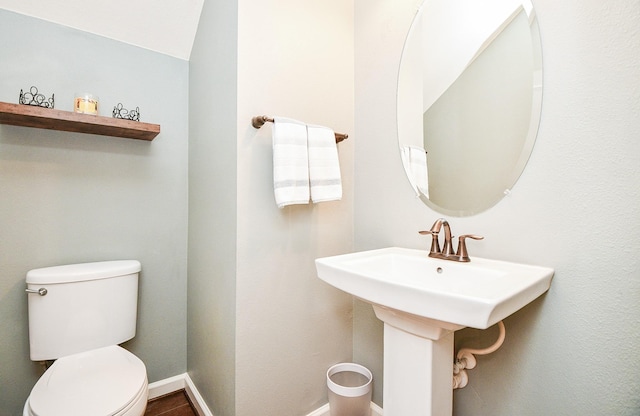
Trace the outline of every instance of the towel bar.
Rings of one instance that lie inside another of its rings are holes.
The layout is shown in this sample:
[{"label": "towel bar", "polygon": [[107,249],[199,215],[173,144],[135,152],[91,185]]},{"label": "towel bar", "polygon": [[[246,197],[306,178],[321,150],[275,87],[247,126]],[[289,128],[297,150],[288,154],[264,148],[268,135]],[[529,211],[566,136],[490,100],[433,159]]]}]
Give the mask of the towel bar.
[{"label": "towel bar", "polygon": [[[258,129],[263,126],[266,122],[274,122],[274,119],[272,117],[264,116],[257,116],[252,118],[252,126],[257,129]],[[336,143],[338,143],[348,138],[348,134],[339,133],[335,133]]]}]

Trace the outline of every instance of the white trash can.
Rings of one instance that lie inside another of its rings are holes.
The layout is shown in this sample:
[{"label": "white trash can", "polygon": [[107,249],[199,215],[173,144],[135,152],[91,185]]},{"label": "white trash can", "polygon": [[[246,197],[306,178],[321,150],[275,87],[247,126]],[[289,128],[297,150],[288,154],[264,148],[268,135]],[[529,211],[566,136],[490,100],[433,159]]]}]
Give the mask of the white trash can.
[{"label": "white trash can", "polygon": [[366,368],[360,365],[352,363],[339,363],[329,368],[327,372],[327,381],[330,412],[330,416],[371,416],[372,377],[372,373]]}]

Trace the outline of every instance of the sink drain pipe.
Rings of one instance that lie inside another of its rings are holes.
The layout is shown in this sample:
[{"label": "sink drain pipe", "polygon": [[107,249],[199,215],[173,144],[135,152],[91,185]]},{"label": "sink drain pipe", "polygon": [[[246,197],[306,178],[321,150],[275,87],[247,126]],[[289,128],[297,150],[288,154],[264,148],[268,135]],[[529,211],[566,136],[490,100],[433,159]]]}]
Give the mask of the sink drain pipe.
[{"label": "sink drain pipe", "polygon": [[474,355],[486,355],[494,352],[501,347],[504,341],[506,333],[505,326],[501,320],[498,324],[500,332],[498,338],[494,344],[487,348],[483,349],[479,349],[463,348],[458,351],[455,362],[453,366],[453,389],[464,388],[468,383],[467,369],[473,369],[476,365],[476,359]]}]

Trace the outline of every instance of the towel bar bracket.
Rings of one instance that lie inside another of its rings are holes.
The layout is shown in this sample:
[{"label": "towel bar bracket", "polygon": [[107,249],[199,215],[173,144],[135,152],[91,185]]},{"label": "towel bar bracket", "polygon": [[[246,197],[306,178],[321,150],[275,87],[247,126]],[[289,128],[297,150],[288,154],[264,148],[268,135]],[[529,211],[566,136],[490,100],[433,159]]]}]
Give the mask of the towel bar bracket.
[{"label": "towel bar bracket", "polygon": [[270,118],[266,116],[257,116],[252,118],[252,126],[257,129],[261,128],[266,122],[272,122],[275,120],[272,118]]}]

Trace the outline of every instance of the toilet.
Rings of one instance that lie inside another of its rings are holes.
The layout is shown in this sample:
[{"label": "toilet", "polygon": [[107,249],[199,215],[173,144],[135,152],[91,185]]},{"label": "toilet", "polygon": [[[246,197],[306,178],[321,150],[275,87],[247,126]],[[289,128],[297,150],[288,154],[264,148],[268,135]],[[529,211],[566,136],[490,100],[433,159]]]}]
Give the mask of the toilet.
[{"label": "toilet", "polygon": [[54,361],[36,383],[25,403],[23,416],[141,416],[145,413],[148,397],[148,383],[145,365],[139,358],[119,345],[135,336],[137,312],[138,279],[141,266],[136,260],[121,260],[48,267],[28,271],[26,278],[28,302],[30,357],[33,361]]}]

